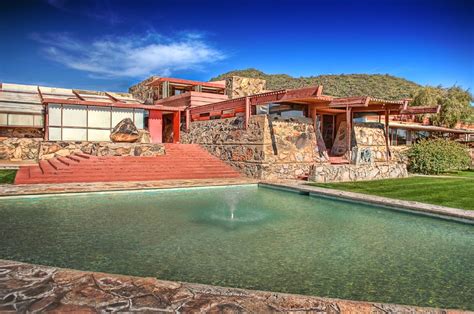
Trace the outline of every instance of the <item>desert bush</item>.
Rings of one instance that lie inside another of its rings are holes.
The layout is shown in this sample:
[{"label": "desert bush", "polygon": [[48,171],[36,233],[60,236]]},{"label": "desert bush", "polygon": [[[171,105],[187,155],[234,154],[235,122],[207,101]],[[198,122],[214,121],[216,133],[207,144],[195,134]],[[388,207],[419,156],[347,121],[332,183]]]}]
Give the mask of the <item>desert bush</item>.
[{"label": "desert bush", "polygon": [[440,138],[434,139],[423,140],[411,146],[407,153],[408,159],[409,160],[408,167],[409,171],[412,172],[424,174],[438,174],[450,171],[463,170],[468,169],[470,164],[470,156],[465,146],[459,143],[445,139]]}]

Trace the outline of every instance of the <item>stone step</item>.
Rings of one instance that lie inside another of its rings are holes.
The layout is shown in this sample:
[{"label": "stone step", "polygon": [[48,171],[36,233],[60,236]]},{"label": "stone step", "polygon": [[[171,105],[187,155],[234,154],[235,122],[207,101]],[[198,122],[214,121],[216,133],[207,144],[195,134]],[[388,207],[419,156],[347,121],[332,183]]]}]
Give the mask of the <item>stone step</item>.
[{"label": "stone step", "polygon": [[151,157],[139,156],[93,156],[81,153],[39,161],[38,166],[20,167],[14,184],[58,183],[75,182],[95,182],[160,180],[191,179],[236,178],[242,176],[237,171],[219,159],[197,145],[170,144],[165,146],[166,154]]}]

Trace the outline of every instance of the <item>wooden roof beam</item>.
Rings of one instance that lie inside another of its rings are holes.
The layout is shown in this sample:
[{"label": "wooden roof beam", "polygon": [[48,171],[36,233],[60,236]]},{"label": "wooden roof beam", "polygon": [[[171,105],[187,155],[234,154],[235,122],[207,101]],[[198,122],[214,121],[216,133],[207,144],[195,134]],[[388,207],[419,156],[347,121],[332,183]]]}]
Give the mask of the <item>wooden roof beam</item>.
[{"label": "wooden roof beam", "polygon": [[105,92],[105,95],[110,98],[113,102],[120,102],[120,100],[110,94],[111,93]]},{"label": "wooden roof beam", "polygon": [[436,114],[440,112],[441,106],[437,105],[439,106],[415,106],[403,108],[400,111],[401,114]]}]

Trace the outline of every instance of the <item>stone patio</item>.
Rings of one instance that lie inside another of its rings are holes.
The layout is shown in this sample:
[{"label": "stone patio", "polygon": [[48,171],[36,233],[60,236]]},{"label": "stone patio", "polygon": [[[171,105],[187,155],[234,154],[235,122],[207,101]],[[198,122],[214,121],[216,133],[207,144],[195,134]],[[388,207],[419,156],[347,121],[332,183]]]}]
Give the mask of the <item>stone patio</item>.
[{"label": "stone patio", "polygon": [[87,313],[124,311],[153,312],[181,312],[185,313],[196,312],[229,313],[244,312],[257,313],[280,312],[339,313],[464,313],[459,311],[367,302],[360,302],[326,298],[256,291],[159,280],[154,278],[145,278],[80,271],[28,264],[4,260],[0,260],[0,313],[15,312],[50,312],[55,313],[64,312]]}]

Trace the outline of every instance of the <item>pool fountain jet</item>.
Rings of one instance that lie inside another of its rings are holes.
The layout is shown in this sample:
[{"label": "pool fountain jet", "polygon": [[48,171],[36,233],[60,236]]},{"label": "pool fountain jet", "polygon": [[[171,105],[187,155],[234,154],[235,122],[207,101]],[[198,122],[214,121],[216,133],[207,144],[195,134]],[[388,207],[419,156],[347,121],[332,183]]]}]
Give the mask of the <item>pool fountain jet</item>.
[{"label": "pool fountain jet", "polygon": [[231,206],[230,210],[231,212],[231,220],[234,220],[234,216],[235,206]]},{"label": "pool fountain jet", "polygon": [[236,206],[237,201],[235,197],[230,197],[232,198],[228,199],[227,204],[229,205],[230,213],[230,220],[233,221],[235,217],[234,213],[236,210],[237,209]]},{"label": "pool fountain jet", "polygon": [[244,201],[247,197],[246,193],[239,192],[226,194],[223,196],[224,202],[219,204],[216,208],[216,210],[210,213],[210,218],[215,221],[219,221],[228,224],[228,226],[233,228],[241,224],[252,223],[264,219],[265,215],[259,210],[253,210],[246,205]]}]

